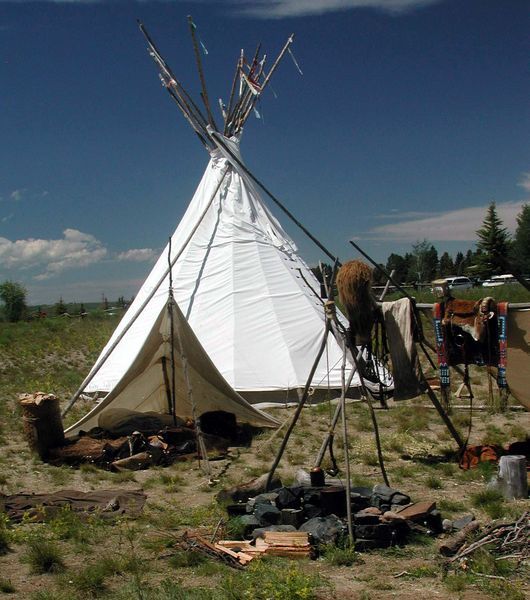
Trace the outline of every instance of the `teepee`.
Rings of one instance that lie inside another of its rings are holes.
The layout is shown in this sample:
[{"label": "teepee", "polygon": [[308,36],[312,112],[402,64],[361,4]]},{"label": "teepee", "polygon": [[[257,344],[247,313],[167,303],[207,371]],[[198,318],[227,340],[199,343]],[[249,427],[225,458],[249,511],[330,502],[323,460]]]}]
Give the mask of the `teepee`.
[{"label": "teepee", "polygon": [[[285,53],[289,51],[294,37],[289,38],[269,72],[265,71],[265,57],[258,59],[258,52],[248,64],[242,52],[238,62],[228,105],[220,103],[224,124],[222,130],[216,126],[206,90],[194,24],[189,20],[202,88],[203,110],[198,107],[168,66],[142,24],[141,28],[148,42],[150,54],[159,68],[161,81],[209,153],[210,161],[186,212],[166,247],[86,379],[76,394],[107,392],[112,399],[133,364],[141,364],[147,337],[156,325],[166,303],[170,276],[175,299],[196,337],[225,381],[250,402],[298,400],[297,392],[303,388],[322,340],[325,326],[324,304],[318,292],[320,284],[297,252],[297,247],[264,203],[259,191],[259,183],[246,167],[241,157],[239,143],[244,125]],[[340,339],[330,335],[324,353],[313,378],[314,389],[340,389],[342,350]]]},{"label": "teepee", "polygon": [[107,395],[87,414],[65,432],[70,435],[99,426],[101,415],[109,410],[116,412],[122,410],[145,413],[150,412],[172,415],[185,419],[196,419],[206,412],[223,411],[233,413],[238,421],[261,427],[273,427],[279,425],[278,421],[249,404],[225,381],[200,344],[172,296],[167,294],[154,323],[143,337],[139,351]]}]

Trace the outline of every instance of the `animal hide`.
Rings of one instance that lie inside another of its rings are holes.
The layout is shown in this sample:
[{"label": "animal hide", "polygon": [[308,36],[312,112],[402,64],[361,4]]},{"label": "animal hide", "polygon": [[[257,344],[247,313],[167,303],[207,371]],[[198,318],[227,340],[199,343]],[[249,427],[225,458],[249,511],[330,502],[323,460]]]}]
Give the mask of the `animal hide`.
[{"label": "animal hide", "polygon": [[426,387],[420,365],[414,341],[413,310],[412,302],[408,297],[392,302],[382,302],[382,310],[392,364],[392,370],[394,382],[394,400],[403,400],[416,397],[425,391]]},{"label": "animal hide", "polygon": [[336,281],[339,298],[345,310],[349,323],[351,341],[353,345],[369,344],[371,333],[375,318],[376,306],[371,293],[372,269],[360,260],[352,260],[343,264],[338,272]]},{"label": "animal hide", "polygon": [[497,308],[494,300],[490,297],[477,301],[471,301],[449,298],[443,307],[443,314],[442,323],[447,356],[447,363],[452,366],[460,364],[471,364],[497,366],[499,359],[498,324],[497,315]]}]

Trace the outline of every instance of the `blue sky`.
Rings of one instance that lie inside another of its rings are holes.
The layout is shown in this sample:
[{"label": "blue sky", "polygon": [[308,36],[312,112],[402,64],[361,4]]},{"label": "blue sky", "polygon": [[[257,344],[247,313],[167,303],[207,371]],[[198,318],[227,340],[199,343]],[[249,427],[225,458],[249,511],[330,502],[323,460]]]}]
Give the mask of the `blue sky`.
[{"label": "blue sky", "polygon": [[[241,146],[247,164],[309,229],[344,260],[355,255],[347,240],[353,238],[377,260],[385,260],[390,252],[406,252],[415,241],[426,238],[450,253],[471,247],[488,202],[495,200],[509,230],[523,202],[530,200],[530,80],[528,72],[530,5],[526,0],[247,0],[179,2],[126,1],[0,2],[0,279],[18,280],[28,288],[31,303],[96,300],[134,295],[185,210],[209,157],[162,88],[135,21],[141,18],[185,87],[197,97],[200,90],[185,15],[192,14],[209,55],[203,57],[210,96],[227,98],[240,47],[250,55],[260,40],[269,56],[276,55],[290,32],[295,32],[294,54],[304,73],[301,77],[288,56],[272,81],[276,99],[269,89],[260,105],[261,120],[250,117]],[[322,258],[318,251],[272,207],[310,264]]]}]

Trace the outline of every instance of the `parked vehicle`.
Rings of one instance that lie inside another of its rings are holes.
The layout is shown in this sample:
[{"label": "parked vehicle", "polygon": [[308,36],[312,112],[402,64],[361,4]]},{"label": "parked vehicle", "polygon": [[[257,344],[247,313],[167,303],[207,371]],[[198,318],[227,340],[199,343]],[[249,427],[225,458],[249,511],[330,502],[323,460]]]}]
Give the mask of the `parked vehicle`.
[{"label": "parked vehicle", "polygon": [[470,278],[462,276],[450,276],[443,278],[447,281],[449,289],[469,289],[473,287],[473,283]]},{"label": "parked vehicle", "polygon": [[482,287],[498,287],[507,284],[514,284],[518,283],[517,279],[510,274],[499,275],[493,276],[489,279],[483,282]]}]

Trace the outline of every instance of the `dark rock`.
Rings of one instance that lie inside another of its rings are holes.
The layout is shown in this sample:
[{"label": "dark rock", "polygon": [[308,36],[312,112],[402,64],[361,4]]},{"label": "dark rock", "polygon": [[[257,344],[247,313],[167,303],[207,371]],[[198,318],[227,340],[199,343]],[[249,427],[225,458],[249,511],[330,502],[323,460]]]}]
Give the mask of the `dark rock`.
[{"label": "dark rock", "polygon": [[357,493],[351,493],[350,497],[351,497],[352,512],[357,512],[362,510],[370,505],[370,497],[366,497],[361,495]]},{"label": "dark rock", "polygon": [[307,503],[309,504],[303,504],[303,513],[306,519],[312,519],[316,517],[320,517],[322,515],[322,511],[320,507],[320,506]]},{"label": "dark rock", "polygon": [[379,548],[389,547],[391,543],[390,540],[383,542],[379,540],[369,539],[361,539],[359,538],[355,540],[355,551],[362,552],[372,550]]},{"label": "dark rock", "polygon": [[[245,484],[234,487],[226,490],[222,490],[217,494],[216,498],[218,502],[233,502],[246,501],[250,498],[262,493],[265,492],[265,487],[268,476],[267,472],[261,476]],[[271,489],[281,488],[282,484],[280,478],[274,477],[271,483]]]},{"label": "dark rock", "polygon": [[243,527],[243,537],[247,538],[251,537],[252,533],[256,528],[260,527],[260,523],[257,518],[253,515],[244,515],[239,518]]},{"label": "dark rock", "polygon": [[380,523],[380,516],[372,513],[368,513],[361,511],[354,514],[353,520],[355,525],[372,525]]},{"label": "dark rock", "polygon": [[393,528],[388,524],[376,524],[372,525],[355,525],[355,536],[364,539],[389,540],[393,539]]},{"label": "dark rock", "polygon": [[321,543],[326,544],[331,543],[335,543],[346,533],[346,526],[339,518],[334,515],[329,515],[325,517],[316,517],[303,524],[298,530],[308,532],[316,543]]},{"label": "dark rock", "polygon": [[383,484],[376,484],[373,489],[371,500],[371,504],[379,508],[384,512],[390,509],[392,505],[406,505],[410,503],[410,497],[392,488]]},{"label": "dark rock", "polygon": [[303,496],[304,490],[301,486],[296,486],[292,487],[284,487],[277,490],[278,496],[276,500],[276,504],[278,508],[282,509],[286,508],[295,509],[299,509],[301,506],[301,500]]},{"label": "dark rock", "polygon": [[286,525],[282,524],[283,525],[273,525],[266,527],[255,528],[252,534],[253,539],[262,538],[264,537],[264,533],[268,531],[279,532],[291,532],[296,531],[296,528],[290,525]]},{"label": "dark rock", "polygon": [[269,504],[276,505],[276,500],[278,497],[278,492],[266,492],[268,493],[263,493],[256,496],[252,499],[249,500],[249,504],[253,501],[254,506],[261,504]]},{"label": "dark rock", "polygon": [[307,503],[311,504],[320,505],[321,492],[321,488],[304,487],[302,488],[303,498],[303,504]]},{"label": "dark rock", "polygon": [[456,530],[460,530],[464,527],[470,523],[475,520],[475,518],[473,514],[467,514],[453,521],[453,526]]},{"label": "dark rock", "polygon": [[227,512],[230,517],[239,516],[246,514],[247,510],[246,509],[246,504],[242,503],[237,504],[229,505],[225,508]]},{"label": "dark rock", "polygon": [[357,487],[352,487],[350,490],[352,494],[357,494],[363,498],[367,499],[368,500],[370,499],[372,494],[372,490],[370,488],[361,486],[355,486]]},{"label": "dark rock", "polygon": [[443,524],[441,514],[439,510],[435,509],[428,513],[425,517],[424,521],[424,525],[435,535],[439,534],[443,532]]},{"label": "dark rock", "polygon": [[393,505],[397,505],[401,506],[408,505],[410,502],[410,497],[400,492],[396,492],[398,493],[393,494],[391,498],[391,504]]},{"label": "dark rock", "polygon": [[277,507],[270,504],[256,504],[254,511],[254,515],[259,522],[261,526],[275,525],[279,523],[281,515],[280,511]]}]

